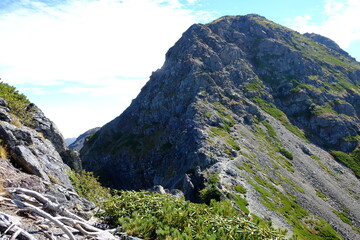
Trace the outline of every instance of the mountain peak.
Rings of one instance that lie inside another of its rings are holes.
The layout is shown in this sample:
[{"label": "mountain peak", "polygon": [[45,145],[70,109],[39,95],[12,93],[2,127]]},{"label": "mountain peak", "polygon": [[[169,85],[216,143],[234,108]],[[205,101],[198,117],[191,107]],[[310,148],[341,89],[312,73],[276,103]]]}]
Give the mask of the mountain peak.
[{"label": "mountain peak", "polygon": [[[97,173],[102,181],[110,186],[121,189],[146,189],[156,185],[162,185],[169,189],[180,188],[188,199],[199,202],[209,190],[209,181],[216,176],[216,188],[222,197],[233,199],[238,197],[235,187],[239,185],[247,189],[246,199],[249,203],[249,209],[262,217],[270,218],[279,226],[288,228],[295,223],[294,232],[298,232],[307,218],[322,222],[321,217],[333,224],[344,237],[355,238],[359,236],[332,213],[335,205],[336,210],[348,208],[352,219],[360,219],[356,210],[360,205],[351,200],[355,198],[347,191],[342,191],[342,186],[352,186],[350,190],[360,195],[360,183],[352,171],[335,161],[328,151],[343,151],[336,156],[348,156],[344,162],[359,176],[355,157],[359,142],[360,64],[335,49],[257,15],[227,16],[206,24],[196,24],[190,27],[166,54],[166,60],[162,68],[154,72],[138,96],[124,113],[103,127],[89,139],[81,151],[84,167]],[[293,206],[305,215],[293,218],[284,212],[294,211],[280,206]],[[315,192],[326,193],[330,201],[325,203]],[[310,233],[303,232],[310,239],[320,239]],[[268,198],[277,198],[274,202]]]}]

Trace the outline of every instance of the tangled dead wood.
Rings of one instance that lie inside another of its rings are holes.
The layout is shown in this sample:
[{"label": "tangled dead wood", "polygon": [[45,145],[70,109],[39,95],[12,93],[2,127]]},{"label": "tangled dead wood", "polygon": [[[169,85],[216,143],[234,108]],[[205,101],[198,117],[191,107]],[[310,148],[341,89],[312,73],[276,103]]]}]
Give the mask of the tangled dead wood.
[{"label": "tangled dead wood", "polygon": [[[68,239],[72,240],[79,239],[80,236],[93,239],[120,239],[114,235],[116,229],[108,230],[103,230],[93,226],[86,220],[72,213],[62,206],[39,193],[34,191],[22,188],[7,188],[7,197],[1,197],[3,202],[4,200],[9,204],[17,207],[21,213],[26,213],[36,220],[36,226],[43,232],[47,239],[57,239],[54,234],[55,227],[59,232],[59,228],[63,233],[58,235]],[[0,212],[0,229],[3,235],[10,234],[12,239],[22,239],[35,240],[35,238],[28,232],[22,228],[19,220],[15,217],[2,212]],[[62,236],[65,234],[67,237]]]}]

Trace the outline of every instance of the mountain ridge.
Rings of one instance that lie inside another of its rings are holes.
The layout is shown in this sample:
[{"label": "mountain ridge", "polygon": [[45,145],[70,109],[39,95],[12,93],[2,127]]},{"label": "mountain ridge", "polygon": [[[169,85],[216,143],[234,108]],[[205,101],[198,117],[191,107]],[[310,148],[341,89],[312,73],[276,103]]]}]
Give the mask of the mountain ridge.
[{"label": "mountain ridge", "polygon": [[[196,24],[190,27],[167,53],[165,62],[161,69],[154,72],[138,96],[122,114],[103,127],[87,141],[81,152],[84,168],[98,174],[101,180],[109,186],[121,189],[146,189],[155,185],[162,185],[169,189],[180,188],[187,198],[196,201],[215,193],[235,201],[240,198],[248,201],[248,209],[266,219],[270,219],[278,226],[287,228],[304,239],[321,239],[321,234],[313,233],[311,229],[326,220],[346,239],[355,239],[359,236],[354,228],[359,228],[359,215],[356,210],[359,206],[359,181],[352,171],[337,162],[327,151],[342,151],[346,153],[357,151],[359,143],[359,102],[360,64],[328,42],[320,43],[309,38],[294,31],[276,24],[257,15],[223,17],[208,24]],[[209,179],[216,174],[219,178],[215,188],[209,186]],[[236,185],[246,189],[246,193],[237,193]],[[350,219],[348,223],[343,222],[340,215]]]}]

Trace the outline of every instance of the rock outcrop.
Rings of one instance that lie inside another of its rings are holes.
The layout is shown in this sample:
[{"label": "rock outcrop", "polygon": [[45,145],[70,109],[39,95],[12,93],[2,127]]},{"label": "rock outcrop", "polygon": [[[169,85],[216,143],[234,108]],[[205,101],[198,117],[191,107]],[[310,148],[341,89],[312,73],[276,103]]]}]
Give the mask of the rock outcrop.
[{"label": "rock outcrop", "polygon": [[[308,239],[322,239],[327,221],[345,239],[359,239],[359,233],[353,229],[360,228],[359,198],[360,194],[360,183],[351,170],[334,160],[328,151],[337,150],[349,153],[359,147],[360,81],[360,65],[332,43],[321,38],[303,35],[256,15],[222,17],[206,25],[198,24],[191,26],[168,52],[163,67],[153,73],[139,95],[121,115],[97,131],[86,143],[81,152],[84,168],[97,173],[104,184],[121,189],[148,189],[155,185],[161,185],[168,189],[181,189],[189,200],[199,201],[199,191],[203,189],[207,191],[217,189],[223,197],[233,199],[244,198],[249,203],[248,209],[259,216],[272,221],[275,225],[290,229],[297,234]],[[210,176],[218,176],[219,180],[212,188],[208,188]]]},{"label": "rock outcrop", "polygon": [[[65,204],[70,205],[74,205],[79,204],[84,206],[87,205],[86,209],[94,208],[95,206],[78,197],[74,197],[74,190],[66,172],[71,169],[64,161],[61,155],[69,151],[65,145],[61,134],[57,129],[54,123],[45,117],[41,110],[32,104],[27,109],[29,116],[33,117],[29,126],[24,125],[12,111],[8,106],[6,101],[0,97],[0,144],[5,156],[1,160],[0,179],[6,187],[24,187],[44,193],[55,195]],[[74,158],[76,161],[80,161],[78,153]]]}]

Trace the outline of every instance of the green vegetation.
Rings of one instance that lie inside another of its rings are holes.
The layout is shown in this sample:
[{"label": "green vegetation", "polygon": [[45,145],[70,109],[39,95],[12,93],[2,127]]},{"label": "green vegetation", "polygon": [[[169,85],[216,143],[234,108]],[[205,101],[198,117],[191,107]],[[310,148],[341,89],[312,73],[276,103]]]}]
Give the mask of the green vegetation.
[{"label": "green vegetation", "polygon": [[203,115],[207,118],[210,118],[214,115],[210,112],[207,112]]},{"label": "green vegetation", "polygon": [[[26,124],[31,124],[32,120],[32,113],[26,110],[30,102],[24,94],[19,93],[17,89],[14,87],[6,83],[0,82],[0,97],[4,99],[7,102],[11,112],[15,117],[15,121],[19,120],[21,123]],[[17,123],[17,125],[22,125],[18,123]]]},{"label": "green vegetation", "polygon": [[269,227],[260,229],[255,223],[239,217],[239,213],[231,206],[230,202],[226,201],[219,202],[211,201],[210,205],[196,204],[180,199],[175,199],[171,196],[166,194],[162,195],[154,193],[150,194],[146,192],[118,191],[112,199],[104,204],[107,206],[101,216],[115,226],[121,225],[124,230],[129,234],[148,239],[251,239],[284,239],[281,233]]},{"label": "green vegetation", "polygon": [[257,169],[252,165],[244,162],[244,163],[241,164],[243,165],[238,165],[236,166],[238,169],[246,171],[246,172],[254,174]]},{"label": "green vegetation", "polygon": [[344,152],[338,151],[332,151],[331,153],[336,160],[343,163],[344,164],[352,170],[353,170],[357,178],[360,178],[360,148],[356,148],[352,153],[348,154]]},{"label": "green vegetation", "polygon": [[4,146],[0,146],[0,158],[5,159],[7,159],[9,155],[5,147]]},{"label": "green vegetation", "polygon": [[224,137],[229,135],[229,133],[225,130],[221,128],[217,127],[212,127],[211,126],[210,131],[216,135],[214,136],[220,136]]},{"label": "green vegetation", "polygon": [[103,202],[111,198],[110,190],[108,188],[102,187],[98,180],[93,174],[93,173],[82,170],[82,171],[78,172],[72,171],[67,172],[67,174],[74,187],[74,188],[79,195],[80,196],[92,202],[93,202],[100,207],[103,207]]},{"label": "green vegetation", "polygon": [[264,120],[265,121],[260,122],[267,128],[268,135],[269,134],[271,137],[276,138],[276,136],[277,136],[275,131],[271,124],[268,122]]},{"label": "green vegetation", "polygon": [[[297,202],[296,198],[290,194],[287,197],[283,194],[275,187],[271,184],[260,177],[255,177],[254,179],[257,183],[254,182],[249,179],[249,182],[254,188],[261,196],[261,202],[267,207],[271,210],[275,211],[281,214],[287,221],[287,222],[293,226],[294,234],[299,239],[308,240],[337,239],[335,240],[341,239],[341,236],[337,233],[332,228],[328,223],[321,219],[310,215],[309,212],[302,208]],[[312,221],[312,225],[306,224],[306,220],[310,218],[310,217],[316,219]]]},{"label": "green vegetation", "polygon": [[346,224],[352,225],[352,221],[348,218],[345,212],[347,211],[345,210],[341,211],[341,212],[334,209],[333,208],[333,212],[345,223],[348,223]]},{"label": "green vegetation", "polygon": [[321,161],[319,157],[315,155],[311,155],[310,157],[316,161],[321,167],[322,168],[327,171],[330,175],[335,176],[335,174]]},{"label": "green vegetation", "polygon": [[212,200],[219,201],[221,200],[221,193],[217,186],[217,183],[218,185],[220,179],[218,175],[219,174],[214,174],[209,178],[205,188],[200,191],[200,197],[203,203],[210,204]]},{"label": "green vegetation", "polygon": [[[95,202],[102,210],[96,215],[113,226],[121,226],[124,231],[131,235],[146,239],[196,239],[200,240],[205,239],[222,239],[273,240],[285,240],[285,231],[277,230],[273,228],[268,224],[260,225],[260,221],[252,221],[242,217],[229,201],[210,201],[209,205],[192,203],[181,198],[176,198],[167,194],[150,193],[143,191],[139,192],[129,191],[114,191],[111,195],[109,189],[102,187],[91,173],[84,172],[76,173],[72,171],[69,175],[75,189],[79,195]],[[216,184],[219,180],[218,176],[215,174],[210,177],[209,182],[210,186]],[[245,199],[238,198],[237,201],[239,205],[246,207],[247,203]]]},{"label": "green vegetation", "polygon": [[273,117],[281,122],[286,128],[297,136],[309,143],[309,142],[301,130],[295,126],[291,124],[287,117],[285,113],[278,109],[275,105],[264,100],[258,97],[253,97],[253,101],[257,103],[260,107],[262,109]]},{"label": "green vegetation", "polygon": [[319,190],[317,188],[316,191],[316,195],[321,198],[321,199],[325,201],[327,198],[327,196]]},{"label": "green vegetation", "polygon": [[[217,114],[218,114],[221,119],[221,121],[217,127],[211,127],[210,129],[211,133],[210,135],[211,137],[220,136],[225,140],[226,144],[230,146],[234,150],[238,151],[240,150],[240,146],[236,143],[235,139],[231,136],[230,131],[231,133],[231,127],[233,127],[235,123],[235,121],[231,116],[230,114],[222,104],[218,102],[216,102],[212,104],[216,109]],[[227,155],[231,155],[231,149],[225,149],[225,151],[229,154]]]},{"label": "green vegetation", "polygon": [[217,102],[216,102],[212,104],[215,107],[218,114],[222,121],[222,125],[224,129],[228,132],[230,132],[230,128],[234,126],[235,122],[235,121],[231,116],[230,114],[225,107],[221,103]]},{"label": "green vegetation", "polygon": [[234,188],[238,193],[245,194],[247,191],[244,187],[240,185],[236,185]]},{"label": "green vegetation", "polygon": [[285,149],[284,148],[280,148],[279,150],[279,154],[280,153],[288,159],[291,160],[293,160],[293,156],[292,153],[291,153]]},{"label": "green vegetation", "polygon": [[231,137],[227,139],[226,142],[226,143],[232,147],[232,149],[239,151],[240,150],[240,146],[235,142],[234,138]]},{"label": "green vegetation", "polygon": [[248,209],[247,208],[247,207],[249,204],[246,199],[245,199],[238,195],[232,195],[232,198],[235,203],[243,213],[247,215],[248,214],[250,213]]},{"label": "green vegetation", "polygon": [[312,114],[316,116],[319,116],[327,114],[332,115],[338,115],[338,113],[331,108],[330,104],[325,104],[321,106],[313,104],[313,105],[310,106],[311,115]]}]

